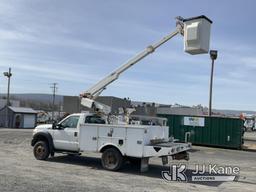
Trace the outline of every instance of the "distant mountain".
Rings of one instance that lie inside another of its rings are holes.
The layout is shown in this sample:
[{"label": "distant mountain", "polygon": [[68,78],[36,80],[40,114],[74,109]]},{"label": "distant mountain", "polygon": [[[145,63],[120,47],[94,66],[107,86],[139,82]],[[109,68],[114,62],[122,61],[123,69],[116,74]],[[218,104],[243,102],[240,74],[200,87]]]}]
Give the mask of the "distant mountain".
[{"label": "distant mountain", "polygon": [[[26,103],[25,105],[27,105],[26,101],[27,102],[29,103],[28,106],[36,108],[41,108],[39,107],[46,109],[51,107],[49,107],[52,103],[52,94],[25,93],[23,94],[17,93],[15,94],[11,94],[11,99],[18,100],[22,101]],[[216,113],[224,114],[228,116],[232,116],[233,115],[238,116],[242,113],[251,114],[256,114],[256,111],[240,110],[219,109],[213,109],[213,112]],[[162,106],[162,104],[156,103],[147,102],[139,101],[132,101],[132,104],[136,106],[137,105],[143,106],[144,105],[150,104],[150,105],[154,104],[157,107]],[[63,103],[63,95],[56,95],[55,100],[55,104],[58,105],[61,103]],[[0,96],[1,98],[6,97],[6,94],[0,94]],[[209,110],[205,107],[203,107],[203,111],[206,112]],[[45,105],[44,104],[49,106],[44,107],[41,105]],[[178,104],[173,105],[178,107]],[[166,107],[171,106],[171,105],[166,105]]]},{"label": "distant mountain", "polygon": [[218,109],[213,109],[213,112],[218,113],[224,114],[228,116],[229,115],[233,115],[238,116],[242,113],[249,114],[256,114],[256,111],[249,111],[243,110],[245,111],[241,110],[232,110]]},{"label": "distant mountain", "polygon": [[[25,93],[23,94],[11,94],[11,99],[32,101],[46,103],[51,103],[53,98],[54,97],[50,94],[43,94],[29,93]],[[56,95],[55,97],[55,101],[56,105],[58,103],[62,103],[63,101],[63,95]],[[6,94],[0,94],[1,97],[6,97]]]}]

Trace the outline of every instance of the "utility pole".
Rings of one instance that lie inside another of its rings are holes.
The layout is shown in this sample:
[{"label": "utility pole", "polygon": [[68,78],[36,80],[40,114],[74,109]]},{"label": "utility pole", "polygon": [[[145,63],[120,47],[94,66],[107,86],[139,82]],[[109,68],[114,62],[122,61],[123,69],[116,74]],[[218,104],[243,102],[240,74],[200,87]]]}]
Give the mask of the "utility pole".
[{"label": "utility pole", "polygon": [[8,83],[7,94],[6,109],[6,127],[9,127],[9,123],[7,122],[9,122],[8,111],[9,109],[8,108],[10,105],[10,79],[12,75],[11,70],[11,69],[10,67],[8,72],[5,72],[3,73],[5,77],[6,76],[8,79]]},{"label": "utility pole", "polygon": [[53,92],[52,108],[52,123],[54,119],[54,112],[55,106],[54,108],[55,104],[55,98],[57,90],[57,83],[53,83],[51,87],[49,88],[52,88]]},{"label": "utility pole", "polygon": [[210,84],[209,99],[209,108],[208,115],[211,116],[212,114],[212,94],[213,80],[214,66],[214,62],[217,58],[217,50],[210,50],[210,56],[212,61],[211,65],[211,69]]},{"label": "utility pole", "polygon": [[61,102],[59,102],[58,111],[58,119],[60,119],[61,107]]}]

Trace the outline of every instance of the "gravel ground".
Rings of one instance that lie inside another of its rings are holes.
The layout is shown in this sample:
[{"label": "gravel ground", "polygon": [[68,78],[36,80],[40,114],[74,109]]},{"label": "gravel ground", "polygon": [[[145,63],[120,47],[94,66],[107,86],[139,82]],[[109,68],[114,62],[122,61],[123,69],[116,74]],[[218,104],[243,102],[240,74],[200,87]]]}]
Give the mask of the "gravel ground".
[{"label": "gravel ground", "polygon": [[186,163],[189,169],[186,173],[194,170],[194,165],[198,163],[203,164],[207,164],[211,163],[221,165],[240,166],[240,179],[236,182],[204,182],[198,183],[186,182],[166,182],[161,178],[161,170],[169,170],[168,166],[161,166],[161,160],[157,158],[151,159],[148,173],[140,173],[138,169],[127,163],[120,172],[115,172],[106,171],[101,168],[100,159],[100,154],[87,153],[82,156],[69,157],[63,154],[59,154],[52,158],[46,161],[39,161],[34,158],[32,152],[32,148],[30,145],[32,130],[4,129],[0,129],[0,192],[23,191],[29,192],[40,191],[67,191],[71,192],[84,191],[139,191],[145,192],[154,191],[240,191],[255,191],[256,187],[256,152],[251,152],[213,148],[199,147],[194,146],[190,156],[191,160]]}]

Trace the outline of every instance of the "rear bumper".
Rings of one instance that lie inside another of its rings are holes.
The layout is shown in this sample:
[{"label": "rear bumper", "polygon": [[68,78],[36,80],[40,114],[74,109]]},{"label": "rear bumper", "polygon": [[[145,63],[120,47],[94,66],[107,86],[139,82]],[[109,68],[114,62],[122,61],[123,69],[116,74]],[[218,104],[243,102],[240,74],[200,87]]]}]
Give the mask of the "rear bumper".
[{"label": "rear bumper", "polygon": [[[182,154],[180,153],[185,152],[191,149],[192,147],[191,143],[177,143],[169,142],[167,143],[161,143],[153,145],[144,146],[143,158],[144,157],[157,157],[168,156],[172,156],[178,154]],[[177,157],[178,159],[178,156]]]}]

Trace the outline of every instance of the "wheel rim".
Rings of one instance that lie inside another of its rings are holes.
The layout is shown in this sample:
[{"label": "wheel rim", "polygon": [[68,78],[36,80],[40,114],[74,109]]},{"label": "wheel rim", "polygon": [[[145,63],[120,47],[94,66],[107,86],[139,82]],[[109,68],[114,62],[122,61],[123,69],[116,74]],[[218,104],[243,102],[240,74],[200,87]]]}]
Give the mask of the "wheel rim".
[{"label": "wheel rim", "polygon": [[108,152],[105,157],[104,160],[105,167],[109,169],[113,169],[118,165],[118,161],[116,155],[112,152]]},{"label": "wheel rim", "polygon": [[45,150],[44,146],[40,145],[36,148],[35,153],[36,157],[40,158],[45,154]]}]

